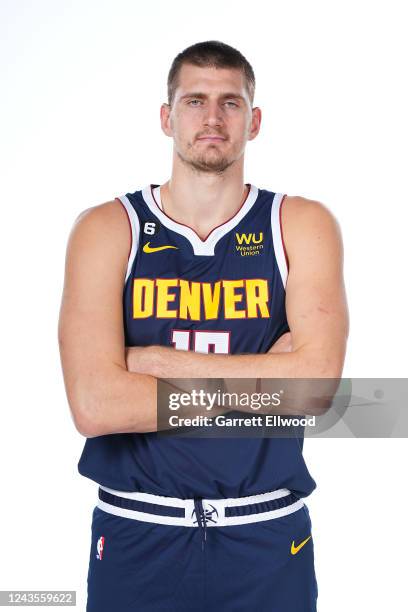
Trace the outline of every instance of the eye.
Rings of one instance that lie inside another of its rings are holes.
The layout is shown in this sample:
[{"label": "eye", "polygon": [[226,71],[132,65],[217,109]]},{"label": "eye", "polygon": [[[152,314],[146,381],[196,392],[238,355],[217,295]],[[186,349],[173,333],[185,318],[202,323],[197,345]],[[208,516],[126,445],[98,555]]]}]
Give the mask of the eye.
[{"label": "eye", "polygon": [[232,105],[234,107],[238,107],[238,104],[235,103],[231,101],[228,101],[224,104],[228,105]]},{"label": "eye", "polygon": [[201,101],[197,99],[192,99],[194,100],[190,100],[188,103],[188,104],[194,106],[198,106],[195,104],[191,104],[195,102],[201,103]]}]

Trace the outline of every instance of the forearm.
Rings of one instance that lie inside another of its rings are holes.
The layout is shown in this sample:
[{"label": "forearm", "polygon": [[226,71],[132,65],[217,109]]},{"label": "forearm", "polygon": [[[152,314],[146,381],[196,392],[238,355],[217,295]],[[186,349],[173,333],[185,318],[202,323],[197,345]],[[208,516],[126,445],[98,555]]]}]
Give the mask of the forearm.
[{"label": "forearm", "polygon": [[320,378],[331,377],[335,378],[341,375],[342,365],[344,356],[339,350],[335,352],[328,347],[312,348],[300,348],[292,352],[282,353],[231,355],[205,354],[176,350],[172,348],[155,346],[142,348],[136,347],[129,347],[127,354],[128,371],[151,375],[157,378],[223,378],[227,379],[254,378]]},{"label": "forearm", "polygon": [[157,381],[155,377],[130,372],[119,366],[114,365],[107,370],[89,375],[85,381],[82,377],[68,396],[75,423],[78,430],[87,437],[94,437],[108,434],[157,431]]},{"label": "forearm", "polygon": [[[128,369],[151,373],[160,378],[181,379],[187,375],[203,381],[196,387],[206,391],[209,384],[215,379],[224,379],[224,389],[228,394],[251,395],[258,392],[273,394],[277,391],[277,379],[281,380],[279,387],[285,389],[278,406],[273,405],[259,410],[260,414],[311,414],[320,415],[327,411],[337,388],[342,369],[343,357],[337,346],[337,352],[321,345],[321,348],[300,348],[292,352],[274,352],[272,348],[267,354],[229,355],[202,354],[176,350],[166,347],[131,348],[127,350],[127,361]],[[240,411],[252,413],[251,407],[241,407]],[[260,385],[256,382],[263,379]]]},{"label": "forearm", "polygon": [[[169,428],[167,411],[161,413],[162,418],[158,420],[157,380],[154,376],[130,372],[119,366],[113,365],[103,371],[88,375],[86,382],[83,377],[77,386],[70,385],[73,390],[69,395],[69,399],[77,429],[86,437],[94,437],[104,435],[122,433],[145,433]],[[195,386],[195,381],[188,379],[177,381],[161,381],[163,396],[167,398],[173,393],[181,393],[190,392]],[[180,417],[187,418],[196,415],[191,406],[181,407],[178,413]],[[225,410],[214,407],[212,414],[223,414]]]}]

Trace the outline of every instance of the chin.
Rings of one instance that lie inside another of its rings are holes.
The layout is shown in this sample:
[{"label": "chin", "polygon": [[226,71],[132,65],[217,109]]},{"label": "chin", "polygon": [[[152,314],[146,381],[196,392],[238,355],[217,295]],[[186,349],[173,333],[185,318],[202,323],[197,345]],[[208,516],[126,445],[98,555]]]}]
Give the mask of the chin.
[{"label": "chin", "polygon": [[216,163],[209,163],[204,160],[200,161],[200,160],[191,161],[191,165],[196,169],[203,172],[214,173],[220,173],[225,171],[233,162],[228,160],[223,160]]},{"label": "chin", "polygon": [[186,164],[190,166],[196,170],[203,172],[214,173],[220,173],[226,170],[236,160],[231,159],[221,156],[214,157],[213,154],[196,157],[192,156],[184,155],[179,152],[178,153],[179,158]]}]

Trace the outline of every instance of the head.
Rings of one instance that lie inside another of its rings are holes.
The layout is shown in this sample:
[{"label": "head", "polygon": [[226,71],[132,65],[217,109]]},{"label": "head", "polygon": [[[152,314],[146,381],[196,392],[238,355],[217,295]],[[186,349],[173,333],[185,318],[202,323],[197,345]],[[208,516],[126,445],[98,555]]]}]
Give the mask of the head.
[{"label": "head", "polygon": [[259,131],[261,118],[260,108],[253,108],[255,88],[255,77],[251,65],[239,51],[219,41],[209,41],[196,44],[184,50],[174,59],[168,75],[168,102],[161,107],[161,122],[164,133],[173,138],[175,153],[181,161],[198,171],[210,173],[222,173],[230,166],[242,158],[247,141],[255,138]]}]

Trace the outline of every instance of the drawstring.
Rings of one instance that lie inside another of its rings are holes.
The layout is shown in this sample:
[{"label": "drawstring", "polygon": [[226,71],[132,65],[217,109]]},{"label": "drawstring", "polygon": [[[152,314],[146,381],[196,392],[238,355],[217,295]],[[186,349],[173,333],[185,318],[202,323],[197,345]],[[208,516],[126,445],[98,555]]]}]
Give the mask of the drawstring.
[{"label": "drawstring", "polygon": [[194,497],[194,505],[196,517],[198,524],[202,537],[202,550],[204,550],[204,546],[206,539],[206,535],[207,521],[201,498]]}]

